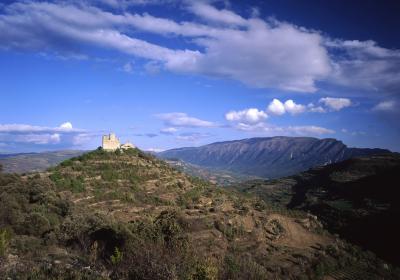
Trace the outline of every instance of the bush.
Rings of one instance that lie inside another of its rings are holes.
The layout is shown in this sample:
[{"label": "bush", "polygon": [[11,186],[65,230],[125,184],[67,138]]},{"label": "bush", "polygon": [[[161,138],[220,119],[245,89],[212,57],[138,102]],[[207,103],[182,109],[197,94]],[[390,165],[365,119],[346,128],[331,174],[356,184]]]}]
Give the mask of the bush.
[{"label": "bush", "polygon": [[5,255],[6,253],[9,245],[10,239],[11,241],[11,236],[10,232],[6,229],[0,229],[0,257],[6,256]]},{"label": "bush", "polygon": [[207,260],[202,262],[198,262],[195,267],[195,270],[193,274],[189,279],[196,280],[216,280],[218,277],[218,267],[212,262],[208,259]]},{"label": "bush", "polygon": [[45,218],[42,214],[36,213],[31,213],[25,218],[24,225],[25,232],[28,234],[36,236],[40,236],[44,233],[50,230],[50,223],[46,217]]},{"label": "bush", "polygon": [[119,264],[122,260],[123,256],[123,253],[117,248],[119,247],[115,247],[114,254],[112,255],[110,259],[112,264],[115,265]]},{"label": "bush", "polygon": [[76,193],[83,192],[85,189],[83,177],[77,177],[75,178],[70,175],[71,176],[64,176],[58,171],[54,171],[49,177],[55,184],[59,189],[64,190],[71,190],[71,191]]}]

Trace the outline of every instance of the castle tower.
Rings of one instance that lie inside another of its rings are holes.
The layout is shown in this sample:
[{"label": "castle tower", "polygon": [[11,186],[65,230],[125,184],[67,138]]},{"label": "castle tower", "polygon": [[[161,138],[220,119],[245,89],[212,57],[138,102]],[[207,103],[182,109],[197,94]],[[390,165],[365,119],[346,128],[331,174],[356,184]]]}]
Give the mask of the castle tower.
[{"label": "castle tower", "polygon": [[120,143],[118,139],[114,133],[112,133],[108,135],[103,135],[102,140],[102,148],[107,151],[114,151],[120,148]]}]

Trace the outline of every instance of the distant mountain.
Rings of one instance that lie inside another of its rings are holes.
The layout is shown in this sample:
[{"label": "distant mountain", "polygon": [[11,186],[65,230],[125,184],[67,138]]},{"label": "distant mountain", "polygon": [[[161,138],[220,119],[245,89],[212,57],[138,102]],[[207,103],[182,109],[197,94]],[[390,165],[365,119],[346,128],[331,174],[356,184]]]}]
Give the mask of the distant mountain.
[{"label": "distant mountain", "polygon": [[342,162],[312,169],[290,177],[273,180],[254,180],[234,186],[241,191],[250,194],[257,194],[268,204],[272,203],[278,207],[287,207],[291,209],[302,210],[310,212],[318,217],[329,231],[337,233],[349,241],[375,252],[378,256],[400,266],[400,257],[398,253],[400,249],[398,239],[400,235],[400,191],[399,187],[400,177],[400,154],[391,153],[350,159]]},{"label": "distant mountain", "polygon": [[54,166],[67,159],[78,156],[84,153],[86,151],[76,150],[65,150],[61,151],[57,151],[34,153],[0,154],[0,163],[3,167],[3,172],[12,173],[21,173],[39,171],[43,171],[50,167]]},{"label": "distant mountain", "polygon": [[253,138],[231,141],[214,143],[199,147],[193,147],[174,149],[165,151],[158,154],[162,159],[173,158],[179,159],[199,166],[237,172],[241,174],[257,176],[267,178],[275,178],[295,174],[306,170],[312,167],[338,162],[354,157],[382,153],[388,153],[388,150],[380,149],[371,149],[349,148],[340,141],[331,138],[325,139],[320,139],[308,137],[269,137],[267,138]]}]

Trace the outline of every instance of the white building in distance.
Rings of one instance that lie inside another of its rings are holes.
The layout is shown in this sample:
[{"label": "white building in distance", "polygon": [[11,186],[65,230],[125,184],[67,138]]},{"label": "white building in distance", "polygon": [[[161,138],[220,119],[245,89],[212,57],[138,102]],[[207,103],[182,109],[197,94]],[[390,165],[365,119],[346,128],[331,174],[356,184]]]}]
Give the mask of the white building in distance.
[{"label": "white building in distance", "polygon": [[114,133],[110,133],[112,134],[104,135],[103,134],[102,141],[102,149],[106,151],[114,151],[118,149],[126,149],[135,148],[135,147],[132,143],[128,142],[124,144],[121,145],[119,140]]}]

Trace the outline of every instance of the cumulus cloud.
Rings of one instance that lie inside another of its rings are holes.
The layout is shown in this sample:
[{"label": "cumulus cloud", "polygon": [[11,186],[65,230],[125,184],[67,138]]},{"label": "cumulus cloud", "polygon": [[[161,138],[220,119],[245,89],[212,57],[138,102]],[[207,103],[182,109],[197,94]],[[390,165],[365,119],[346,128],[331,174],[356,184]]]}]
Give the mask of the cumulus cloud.
[{"label": "cumulus cloud", "polygon": [[273,99],[268,106],[267,109],[268,112],[274,115],[283,115],[285,112],[286,111],[284,105],[281,101],[277,99]]},{"label": "cumulus cloud", "polygon": [[73,128],[72,124],[70,123],[72,122],[66,122],[62,124],[61,123],[60,128],[63,129],[68,130],[72,130]]},{"label": "cumulus cloud", "polygon": [[300,104],[296,104],[293,100],[288,100],[284,102],[284,107],[286,111],[287,112],[291,114],[297,114],[302,113],[306,111],[306,107],[305,106]]},{"label": "cumulus cloud", "polygon": [[167,126],[174,127],[191,127],[189,128],[198,127],[213,127],[217,126],[217,124],[213,122],[203,120],[193,117],[189,116],[185,113],[177,112],[173,112],[175,113],[168,113],[155,115],[160,119],[163,120],[165,125]]},{"label": "cumulus cloud", "polygon": [[273,99],[268,106],[267,109],[268,112],[274,115],[282,115],[286,113],[286,112],[294,115],[297,114],[302,113],[306,111],[306,106],[305,106],[301,104],[297,104],[292,100],[288,100],[283,103],[281,101],[277,99]]},{"label": "cumulus cloud", "polygon": [[326,98],[322,98],[318,101],[328,107],[330,109],[336,111],[338,111],[344,108],[351,106],[352,104],[351,100],[347,98],[340,98],[324,97]]},{"label": "cumulus cloud", "polygon": [[248,123],[257,123],[267,119],[268,115],[266,113],[255,108],[244,109],[246,110],[236,111],[231,111],[225,114],[225,116],[226,120],[230,121],[234,121]]}]

